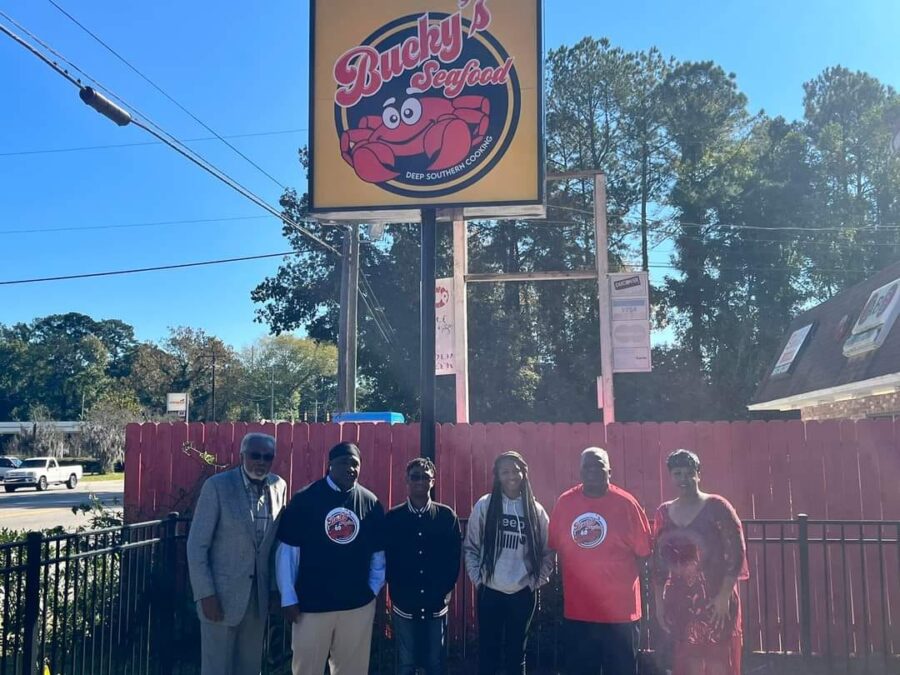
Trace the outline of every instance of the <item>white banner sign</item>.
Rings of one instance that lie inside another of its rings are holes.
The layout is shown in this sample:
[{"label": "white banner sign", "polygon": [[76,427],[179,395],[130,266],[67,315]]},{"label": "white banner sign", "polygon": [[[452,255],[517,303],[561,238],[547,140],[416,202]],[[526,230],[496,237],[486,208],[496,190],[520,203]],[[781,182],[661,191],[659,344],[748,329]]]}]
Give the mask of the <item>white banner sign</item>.
[{"label": "white banner sign", "polygon": [[649,285],[647,272],[612,273],[608,275],[610,290],[610,309],[613,339],[613,372],[651,372],[651,352],[649,310]]},{"label": "white banner sign", "polygon": [[435,293],[435,316],[436,320],[435,345],[435,375],[455,375],[454,345],[455,334],[453,291],[452,278],[440,278],[436,280]]},{"label": "white banner sign", "polygon": [[175,413],[183,417],[187,409],[187,393],[167,393],[167,413]]}]

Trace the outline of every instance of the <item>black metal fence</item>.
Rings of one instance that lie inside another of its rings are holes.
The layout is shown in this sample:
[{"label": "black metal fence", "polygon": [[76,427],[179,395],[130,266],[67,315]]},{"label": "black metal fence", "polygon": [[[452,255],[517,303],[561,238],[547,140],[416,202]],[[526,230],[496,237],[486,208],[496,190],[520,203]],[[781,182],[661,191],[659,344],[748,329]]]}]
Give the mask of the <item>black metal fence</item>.
[{"label": "black metal fence", "polygon": [[[173,516],[168,519],[83,533],[48,536],[33,533],[21,541],[0,545],[0,675],[29,675],[46,672],[52,675],[187,675],[199,672],[199,626],[190,596],[184,551],[188,521]],[[795,520],[745,520],[752,580],[742,586],[747,673],[795,672],[900,673],[900,521],[817,521],[801,517]],[[559,673],[563,667],[562,596],[558,574],[540,593],[529,646],[530,673]],[[474,591],[464,577],[455,594],[448,661],[452,673],[473,673],[476,641]],[[376,615],[370,673],[381,675],[395,672],[389,610],[381,597]],[[264,672],[268,675],[289,673],[290,633],[283,620],[272,620],[264,656]],[[649,618],[642,625],[642,673],[665,673],[667,646]],[[649,588],[645,577],[645,617],[653,617]]]},{"label": "black metal fence", "polygon": [[47,536],[30,532],[24,541],[0,545],[0,675],[29,675],[36,673],[95,675],[151,675],[179,672],[173,650],[179,615],[178,605],[186,592],[182,553],[187,521],[175,518],[74,534]]},{"label": "black metal fence", "polygon": [[818,663],[830,672],[871,673],[900,673],[900,521],[861,520],[857,521],[815,520],[800,514],[795,520],[751,520],[744,523],[751,574],[750,582],[742,585],[745,650],[764,663],[786,656],[800,657],[805,663]]}]

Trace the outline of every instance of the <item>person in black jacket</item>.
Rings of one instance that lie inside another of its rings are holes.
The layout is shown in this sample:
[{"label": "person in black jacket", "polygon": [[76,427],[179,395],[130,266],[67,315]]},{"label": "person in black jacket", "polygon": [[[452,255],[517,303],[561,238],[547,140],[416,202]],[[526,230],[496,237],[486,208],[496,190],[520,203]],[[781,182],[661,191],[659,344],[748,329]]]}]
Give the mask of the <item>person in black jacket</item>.
[{"label": "person in black jacket", "polygon": [[327,661],[330,672],[336,675],[364,675],[368,670],[376,599],[385,581],[385,558],[383,544],[384,511],[376,496],[357,482],[361,469],[360,449],[353,443],[342,442],[330,449],[328,474],[296,493],[285,510],[277,533],[276,574],[284,617],[292,623],[292,675],[322,675]]},{"label": "person in black jacket", "polygon": [[443,673],[448,607],[452,591],[459,575],[461,552],[461,533],[458,517],[450,507],[430,500],[430,492],[434,484],[435,466],[428,458],[415,458],[406,467],[407,501],[391,509],[385,517],[384,531],[387,581],[392,604],[394,632],[397,638],[398,675],[413,675],[417,666],[425,669],[426,675],[439,675]]}]

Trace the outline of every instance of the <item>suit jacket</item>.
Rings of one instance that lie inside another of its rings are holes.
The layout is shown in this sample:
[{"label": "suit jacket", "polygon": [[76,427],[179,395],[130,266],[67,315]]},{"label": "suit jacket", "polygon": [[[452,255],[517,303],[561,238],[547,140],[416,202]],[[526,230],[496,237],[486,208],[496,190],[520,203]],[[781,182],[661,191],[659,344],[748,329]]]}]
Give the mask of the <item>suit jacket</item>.
[{"label": "suit jacket", "polygon": [[[213,476],[205,481],[193,517],[187,543],[187,554],[189,573],[195,601],[216,594],[221,604],[224,615],[222,626],[238,626],[246,613],[253,581],[256,576],[259,607],[262,612],[267,612],[270,590],[275,590],[273,563],[273,544],[276,540],[277,520],[285,505],[287,487],[285,481],[272,473],[266,478],[272,511],[272,522],[258,551],[251,512],[240,467]],[[198,613],[201,621],[207,621],[198,603]]]}]

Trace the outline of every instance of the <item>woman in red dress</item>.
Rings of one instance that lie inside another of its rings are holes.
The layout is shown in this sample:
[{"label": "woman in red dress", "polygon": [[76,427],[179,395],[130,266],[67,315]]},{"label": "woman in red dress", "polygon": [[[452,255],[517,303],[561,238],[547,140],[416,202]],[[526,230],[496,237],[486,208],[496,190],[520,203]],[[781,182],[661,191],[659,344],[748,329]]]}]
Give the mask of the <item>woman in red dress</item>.
[{"label": "woman in red dress", "polygon": [[741,613],[737,582],[749,578],[741,523],[731,504],[720,496],[699,491],[700,461],[696,454],[686,450],[676,450],[667,457],[667,465],[672,481],[679,491],[679,497],[660,506],[654,521],[653,569],[657,619],[674,642],[673,675],[740,675],[742,643]]}]

